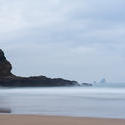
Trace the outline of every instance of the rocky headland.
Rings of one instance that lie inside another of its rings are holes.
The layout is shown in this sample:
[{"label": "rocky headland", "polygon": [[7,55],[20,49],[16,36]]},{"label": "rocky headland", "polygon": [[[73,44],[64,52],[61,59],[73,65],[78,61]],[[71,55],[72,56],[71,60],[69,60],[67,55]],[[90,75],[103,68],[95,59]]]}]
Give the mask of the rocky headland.
[{"label": "rocky headland", "polygon": [[47,87],[62,86],[77,86],[79,85],[78,82],[74,81],[67,80],[60,78],[54,78],[54,79],[46,77],[47,76],[41,76],[25,77],[20,77],[13,74],[12,75],[11,69],[12,71],[12,66],[11,64],[6,58],[3,51],[0,48],[0,86],[5,87]]}]

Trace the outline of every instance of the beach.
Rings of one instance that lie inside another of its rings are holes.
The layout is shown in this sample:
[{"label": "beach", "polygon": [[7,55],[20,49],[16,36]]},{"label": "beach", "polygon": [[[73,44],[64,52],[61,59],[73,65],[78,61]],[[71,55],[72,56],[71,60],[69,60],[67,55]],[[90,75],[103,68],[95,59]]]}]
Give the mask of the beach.
[{"label": "beach", "polygon": [[66,117],[50,116],[46,116],[30,115],[0,115],[0,125],[125,125],[125,120],[119,119],[111,119],[95,118],[90,118],[74,117]]}]

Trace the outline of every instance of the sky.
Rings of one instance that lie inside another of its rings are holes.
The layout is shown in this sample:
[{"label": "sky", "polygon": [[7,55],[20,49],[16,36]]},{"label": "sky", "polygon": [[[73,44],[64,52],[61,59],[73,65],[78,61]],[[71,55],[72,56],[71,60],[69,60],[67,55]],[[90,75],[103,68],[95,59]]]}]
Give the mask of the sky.
[{"label": "sky", "polygon": [[107,81],[114,82],[125,82],[125,18],[125,0],[0,0],[0,48],[4,50],[7,58],[12,64],[13,68],[12,72],[17,75],[26,76],[43,75],[54,78],[55,77],[59,77],[67,79],[74,80],[81,82],[89,82],[98,81],[103,78],[107,78]]}]

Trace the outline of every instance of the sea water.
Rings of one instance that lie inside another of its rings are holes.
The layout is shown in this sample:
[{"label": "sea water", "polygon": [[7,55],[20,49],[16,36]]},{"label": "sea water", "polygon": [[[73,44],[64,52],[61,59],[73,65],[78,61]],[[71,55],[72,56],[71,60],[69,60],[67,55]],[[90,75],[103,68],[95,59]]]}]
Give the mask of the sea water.
[{"label": "sea water", "polygon": [[125,87],[121,86],[123,87],[64,87],[34,88],[24,88],[4,89],[0,89],[0,107],[6,107],[11,109],[13,115],[14,114],[28,114],[49,115],[67,116],[86,117],[92,117],[113,118],[125,118]]}]

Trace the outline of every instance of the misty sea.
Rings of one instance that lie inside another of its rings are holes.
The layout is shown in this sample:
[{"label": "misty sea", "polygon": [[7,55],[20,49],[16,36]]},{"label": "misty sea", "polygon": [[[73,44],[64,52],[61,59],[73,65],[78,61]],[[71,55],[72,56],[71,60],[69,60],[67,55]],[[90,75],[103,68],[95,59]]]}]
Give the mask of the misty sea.
[{"label": "misty sea", "polygon": [[125,118],[125,86],[124,84],[120,86],[122,87],[114,87],[108,86],[102,87],[98,86],[92,87],[64,87],[34,88],[20,88],[6,89],[1,88],[0,91],[0,107],[6,108],[6,107],[11,109],[13,115],[14,114],[29,114],[48,115],[69,116],[91,117],[112,118]]}]

